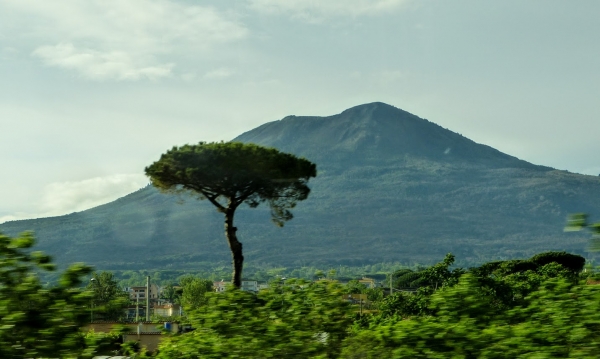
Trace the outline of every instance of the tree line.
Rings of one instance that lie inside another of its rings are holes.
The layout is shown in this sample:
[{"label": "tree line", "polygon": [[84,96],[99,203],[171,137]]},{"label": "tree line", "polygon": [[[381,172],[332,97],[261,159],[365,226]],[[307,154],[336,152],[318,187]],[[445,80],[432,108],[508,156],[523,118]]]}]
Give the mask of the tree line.
[{"label": "tree line", "polygon": [[[96,310],[111,310],[110,300],[119,300],[121,294],[110,291],[115,282],[107,272],[93,274],[91,268],[78,263],[61,273],[59,282],[45,287],[39,280],[38,272],[56,270],[49,256],[33,250],[35,239],[30,232],[16,237],[0,236],[0,358],[44,357],[81,358],[110,353],[116,349],[131,355],[165,358],[273,358],[287,357],[308,358],[528,358],[532,356],[554,358],[594,358],[600,349],[600,288],[596,272],[584,270],[584,257],[562,252],[543,253],[528,259],[491,262],[477,267],[465,269],[453,266],[454,256],[450,254],[437,264],[416,270],[398,270],[391,279],[396,292],[390,295],[380,288],[368,288],[356,281],[343,285],[325,276],[319,280],[289,279],[272,281],[269,288],[256,294],[241,291],[233,286],[223,293],[212,293],[210,281],[189,277],[182,285],[189,293],[172,291],[169,295],[178,296],[186,311],[185,321],[194,331],[166,336],[156,353],[146,353],[130,343],[118,343],[119,334],[86,333],[82,328],[90,321],[90,302]],[[371,309],[360,313],[357,304],[344,299],[350,294],[365,293]],[[87,280],[91,274],[97,283]]]}]

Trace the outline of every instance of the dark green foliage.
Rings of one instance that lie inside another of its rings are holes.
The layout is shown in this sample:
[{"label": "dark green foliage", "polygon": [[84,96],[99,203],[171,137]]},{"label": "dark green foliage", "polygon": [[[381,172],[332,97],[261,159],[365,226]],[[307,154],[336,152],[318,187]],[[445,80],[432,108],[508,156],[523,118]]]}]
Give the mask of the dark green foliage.
[{"label": "dark green foliage", "polygon": [[310,191],[307,185],[309,179],[316,176],[316,165],[305,159],[299,158],[291,154],[282,153],[273,148],[267,148],[252,144],[237,142],[206,143],[202,142],[197,145],[186,145],[173,148],[162,155],[160,159],[146,168],[145,172],[155,187],[165,191],[173,191],[186,190],[202,199],[208,199],[221,211],[230,206],[231,201],[235,208],[243,202],[253,208],[264,202],[269,204],[273,221],[280,226],[293,217],[289,209],[294,208],[297,202],[306,199]]},{"label": "dark green foliage", "polygon": [[[208,292],[210,282],[189,276],[180,280],[184,290],[202,289],[201,302],[195,309],[188,306],[188,320],[195,330],[169,337],[159,347],[158,358],[340,358],[344,359],[397,358],[596,358],[600,348],[600,286],[583,284],[579,279],[580,259],[567,253],[553,252],[536,255],[527,260],[490,263],[464,273],[461,268],[450,269],[455,257],[449,253],[440,263],[413,271],[399,270],[397,274],[419,273],[422,282],[416,293],[400,292],[384,299],[374,296],[381,290],[364,288],[355,281],[345,289],[329,278],[314,282],[292,279],[272,282],[270,289],[254,294],[233,289],[222,293]],[[68,271],[58,287],[42,288],[32,273],[35,268],[52,268],[49,258],[41,253],[27,253],[34,240],[29,234],[15,239],[0,235],[0,312],[2,323],[14,326],[0,330],[0,347],[2,358],[45,357],[75,358],[114,350],[118,333],[103,335],[78,332],[87,315],[85,308],[87,300],[101,300],[102,293],[84,292],[73,287],[82,285],[81,274],[90,272],[88,268]],[[352,326],[353,308],[343,300],[348,292],[363,291],[379,304],[379,312],[356,317]],[[110,273],[98,273],[94,276],[102,288],[113,288],[116,282]],[[146,357],[134,343],[126,343],[120,347],[122,353]],[[18,342],[23,346],[6,345]]]},{"label": "dark green foliage", "polygon": [[343,359],[407,358],[480,358],[484,359],[543,358],[596,358],[600,348],[600,290],[597,286],[576,285],[568,281],[556,279],[544,282],[540,288],[527,296],[521,305],[505,311],[496,310],[494,297],[481,291],[480,282],[471,274],[465,274],[456,286],[448,287],[433,294],[430,306],[431,315],[414,317],[408,320],[390,319],[358,331],[344,342]]},{"label": "dark green foliage", "polygon": [[581,272],[583,270],[585,263],[585,258],[579,255],[576,255],[564,252],[544,252],[546,253],[541,253],[534,256],[529,260],[539,266],[543,266],[550,263],[558,263],[563,267],[575,273]]},{"label": "dark green foliage", "polygon": [[179,304],[180,302],[181,295],[183,291],[176,288],[171,284],[167,284],[164,288],[161,294],[161,298],[165,300],[170,303],[175,303]]},{"label": "dark green foliage", "polygon": [[187,276],[181,279],[180,284],[182,288],[182,292],[179,298],[179,302],[186,311],[197,309],[206,304],[208,299],[207,294],[213,292],[213,282],[209,280],[198,278],[191,276]]},{"label": "dark green foliage", "polygon": [[404,289],[415,290],[419,288],[428,287],[435,290],[444,286],[453,285],[457,282],[458,278],[465,272],[462,268],[449,269],[454,264],[455,258],[454,254],[448,253],[442,261],[432,266],[417,270],[409,269],[401,269],[393,273],[393,287],[397,289]]},{"label": "dark green foliage", "polygon": [[348,292],[369,291],[354,280],[342,289],[333,281],[325,279],[311,284],[291,279],[273,282],[271,288],[256,295],[235,290],[220,294],[210,294],[208,304],[190,313],[190,319],[196,331],[170,338],[161,345],[159,357],[168,358],[341,358],[345,359],[392,358],[596,358],[600,346],[600,287],[578,283],[579,259],[566,253],[542,253],[527,260],[499,262],[472,269],[466,273],[460,268],[450,269],[455,257],[449,253],[441,263],[414,271],[400,270],[396,274],[420,273],[423,285],[414,293],[402,292],[378,301],[380,312],[355,318],[354,325],[350,326],[349,307],[341,300]]},{"label": "dark green foliage", "polygon": [[352,280],[348,282],[344,288],[344,294],[362,294],[367,292],[368,288],[357,280]]},{"label": "dark green foliage", "polygon": [[385,319],[394,318],[394,317],[403,318],[426,315],[430,314],[429,307],[429,300],[434,291],[431,287],[424,287],[419,289],[415,292],[396,292],[390,296],[385,297],[379,304],[378,308],[379,310],[378,317],[375,318],[375,322]]},{"label": "dark green foliage", "polygon": [[[526,296],[537,289],[544,281],[555,278],[561,278],[575,282],[579,279],[578,275],[585,263],[585,259],[580,256],[562,252],[544,252],[525,260],[511,260],[486,263],[479,267],[469,269],[480,289],[480,294],[490,298],[491,308],[496,311],[500,311],[520,305]],[[391,296],[384,299],[380,304],[380,316],[386,318],[397,316],[405,318],[417,316],[432,315],[430,304],[431,297],[437,290],[454,286],[465,272],[462,268],[449,269],[454,262],[453,254],[448,254],[442,262],[417,271],[403,269],[396,272],[400,280],[394,281],[396,285],[409,283],[412,287],[405,287],[416,291],[398,292]]]},{"label": "dark green foliage", "polygon": [[93,316],[92,320],[102,320],[115,321],[123,318],[125,309],[129,304],[129,295],[120,288],[113,274],[109,272],[104,271],[99,273],[95,272],[87,285],[87,289],[92,292],[93,296],[90,303]]},{"label": "dark green foliage", "polygon": [[421,284],[423,281],[423,276],[422,272],[416,271],[408,268],[406,269],[402,269],[393,273],[393,287],[399,289],[416,289],[421,286]]},{"label": "dark green foliage", "polygon": [[13,238],[0,234],[0,358],[75,358],[92,354],[95,348],[87,346],[94,341],[86,339],[80,329],[89,318],[88,309],[92,293],[81,290],[82,278],[91,272],[90,268],[81,264],[73,265],[60,275],[59,283],[52,286],[44,287],[35,272],[50,271],[54,269],[50,257],[40,252],[30,250],[36,241],[31,233],[24,233],[17,237]]},{"label": "dark green foliage", "polygon": [[538,266],[534,263],[530,261],[524,260],[508,260],[504,261],[498,261],[486,263],[481,266],[477,268],[472,269],[472,271],[476,271],[480,275],[489,275],[493,273],[498,273],[503,275],[536,269]]},{"label": "dark green foliage", "polygon": [[445,257],[443,261],[429,267],[416,271],[405,269],[401,269],[393,274],[399,278],[394,283],[395,288],[401,288],[415,290],[414,292],[408,292],[404,291],[398,292],[382,300],[379,306],[381,316],[385,318],[395,316],[404,317],[408,317],[420,315],[425,315],[429,313],[428,307],[430,296],[439,289],[446,287],[455,285],[460,277],[465,271],[461,268],[450,269],[455,260],[455,256],[449,253]]},{"label": "dark green foliage", "polygon": [[576,255],[565,252],[545,252],[536,255],[527,260],[512,260],[491,262],[484,264],[477,268],[471,269],[479,275],[490,275],[494,274],[499,275],[506,275],[520,272],[531,271],[538,271],[540,267],[550,263],[558,263],[565,269],[575,273],[581,272],[585,264],[585,258],[579,255]]}]

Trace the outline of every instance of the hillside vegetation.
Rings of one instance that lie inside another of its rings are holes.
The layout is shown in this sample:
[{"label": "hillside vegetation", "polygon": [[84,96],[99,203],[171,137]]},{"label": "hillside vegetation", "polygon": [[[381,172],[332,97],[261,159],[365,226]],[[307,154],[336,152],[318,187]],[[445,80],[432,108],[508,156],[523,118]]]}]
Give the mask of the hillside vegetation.
[{"label": "hillside vegetation", "polygon": [[[588,238],[585,233],[563,233],[566,215],[576,212],[600,213],[600,178],[570,173],[532,164],[477,143],[428,121],[383,103],[373,103],[355,107],[331,117],[308,117],[292,116],[265,124],[233,140],[269,146],[306,158],[317,165],[318,176],[310,185],[312,189],[309,198],[294,209],[294,218],[281,229],[271,225],[267,208],[252,210],[242,207],[237,211],[238,236],[244,247],[246,263],[288,266],[355,266],[381,262],[431,263],[451,251],[467,265],[518,257],[529,257],[538,252],[554,250],[584,253]],[[13,235],[28,229],[35,231],[42,249],[53,255],[59,263],[83,261],[103,269],[194,268],[227,264],[231,259],[223,238],[222,216],[208,203],[191,198],[166,195],[147,187],[111,203],[81,212],[59,217],[9,222],[0,225],[0,231]]]}]

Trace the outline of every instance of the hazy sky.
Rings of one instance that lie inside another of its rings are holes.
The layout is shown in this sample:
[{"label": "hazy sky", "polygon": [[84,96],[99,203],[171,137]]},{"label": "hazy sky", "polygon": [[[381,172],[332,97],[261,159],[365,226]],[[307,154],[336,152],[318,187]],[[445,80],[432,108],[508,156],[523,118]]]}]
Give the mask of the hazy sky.
[{"label": "hazy sky", "polygon": [[527,1],[295,0],[183,1],[149,0],[0,0],[0,221],[71,213],[113,200],[147,184],[142,170],[171,146],[207,140],[228,140],[259,125],[291,115],[332,115],[359,104],[382,100],[480,142],[527,161],[570,171],[598,175],[600,171],[600,40],[600,1]]}]

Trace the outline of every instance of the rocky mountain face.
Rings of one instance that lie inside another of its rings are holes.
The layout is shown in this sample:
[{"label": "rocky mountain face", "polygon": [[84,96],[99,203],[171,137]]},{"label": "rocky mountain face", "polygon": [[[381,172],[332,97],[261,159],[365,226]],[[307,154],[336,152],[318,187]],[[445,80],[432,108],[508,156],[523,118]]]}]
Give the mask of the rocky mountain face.
[{"label": "rocky mountain face", "polygon": [[[267,123],[237,137],[234,141],[249,142],[272,147],[304,157],[317,164],[318,176],[311,183],[312,193],[294,211],[295,218],[280,229],[271,224],[267,208],[239,208],[237,214],[238,236],[244,244],[246,263],[264,263],[287,266],[320,265],[356,265],[379,262],[430,263],[441,259],[448,252],[453,252],[462,263],[473,264],[494,259],[525,257],[546,250],[565,250],[582,254],[587,244],[587,234],[563,233],[566,215],[575,212],[600,213],[600,178],[570,173],[528,163],[484,145],[476,143],[458,134],[404,111],[382,103],[372,103],[354,107],[334,116],[324,117],[289,116],[281,120]],[[59,217],[9,222],[0,225],[0,230],[11,235],[27,229],[36,231],[41,248],[54,255],[60,263],[83,261],[103,269],[186,268],[202,265],[227,265],[230,259],[223,233],[223,217],[207,202],[185,197],[161,194],[149,186],[111,203],[81,212]]]}]

